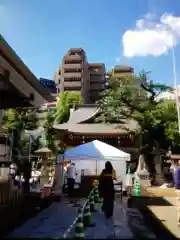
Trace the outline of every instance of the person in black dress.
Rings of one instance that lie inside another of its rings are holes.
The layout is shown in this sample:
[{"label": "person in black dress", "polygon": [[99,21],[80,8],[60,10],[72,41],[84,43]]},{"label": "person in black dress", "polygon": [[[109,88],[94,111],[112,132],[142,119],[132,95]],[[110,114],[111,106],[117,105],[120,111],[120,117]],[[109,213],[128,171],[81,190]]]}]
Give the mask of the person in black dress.
[{"label": "person in black dress", "polygon": [[100,195],[103,199],[102,209],[104,213],[106,218],[109,219],[113,216],[114,204],[115,196],[115,192],[113,180],[116,180],[115,172],[110,161],[109,163],[109,161],[105,163],[105,168],[102,172],[100,176],[99,183],[99,191]]}]

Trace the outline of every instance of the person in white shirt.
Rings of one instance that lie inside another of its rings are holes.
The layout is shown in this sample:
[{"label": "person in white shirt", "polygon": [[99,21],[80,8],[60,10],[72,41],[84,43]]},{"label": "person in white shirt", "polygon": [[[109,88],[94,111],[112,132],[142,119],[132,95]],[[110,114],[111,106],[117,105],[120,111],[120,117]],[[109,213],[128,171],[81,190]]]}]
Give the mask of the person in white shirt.
[{"label": "person in white shirt", "polygon": [[68,195],[71,199],[73,197],[74,189],[75,182],[76,172],[75,164],[71,162],[70,163],[67,168],[67,179],[68,191]]}]

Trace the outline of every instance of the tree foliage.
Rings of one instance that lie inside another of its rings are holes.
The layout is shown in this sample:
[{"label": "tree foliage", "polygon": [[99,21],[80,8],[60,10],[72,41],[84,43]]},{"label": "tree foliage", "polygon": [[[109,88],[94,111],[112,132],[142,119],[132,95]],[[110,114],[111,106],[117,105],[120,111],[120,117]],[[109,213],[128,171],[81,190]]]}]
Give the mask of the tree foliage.
[{"label": "tree foliage", "polygon": [[20,109],[8,109],[7,113],[4,118],[3,120],[3,124],[4,126],[8,131],[10,133],[16,129],[21,130],[32,130],[36,129],[38,125],[38,121],[36,113],[36,110],[32,109],[28,110]]},{"label": "tree foliage", "polygon": [[18,158],[18,155],[21,155],[23,150],[23,147],[22,136],[24,132],[24,130],[32,130],[36,128],[38,124],[37,118],[36,115],[36,111],[33,109],[28,110],[22,109],[8,109],[7,113],[4,118],[3,120],[3,124],[4,126],[7,130],[11,137],[12,145],[12,157],[16,162]]},{"label": "tree foliage", "polygon": [[151,80],[148,79],[148,74],[143,71],[137,76],[133,76],[124,78],[123,81],[115,78],[111,78],[109,84],[109,88],[104,93],[102,98],[100,102],[100,106],[101,112],[100,119],[105,122],[110,123],[114,121],[120,122],[123,118],[129,119],[133,119],[137,124],[137,128],[132,130],[133,129],[125,129],[134,133],[140,141],[141,148],[143,152],[146,156],[146,160],[151,159],[150,155],[154,144],[158,143],[161,148],[165,148],[169,145],[174,144],[176,145],[179,144],[179,138],[177,126],[177,117],[175,103],[171,101],[165,101],[162,103],[157,103],[156,98],[160,93],[171,88],[163,84],[156,84]]},{"label": "tree foliage", "polygon": [[67,92],[66,90],[65,94],[66,92],[67,102],[67,103],[70,109],[71,108],[75,106],[75,105],[82,104],[83,102],[82,96],[81,96],[80,92],[76,91]]},{"label": "tree foliage", "polygon": [[66,123],[69,119],[70,113],[70,108],[68,104],[68,92],[61,92],[59,96],[59,101],[56,108],[55,118],[55,122],[58,124]]},{"label": "tree foliage", "polygon": [[54,142],[55,140],[53,131],[54,119],[54,112],[50,110],[49,110],[46,112],[44,124],[43,125],[45,133],[45,138],[47,147],[48,147],[52,150],[54,150]]}]

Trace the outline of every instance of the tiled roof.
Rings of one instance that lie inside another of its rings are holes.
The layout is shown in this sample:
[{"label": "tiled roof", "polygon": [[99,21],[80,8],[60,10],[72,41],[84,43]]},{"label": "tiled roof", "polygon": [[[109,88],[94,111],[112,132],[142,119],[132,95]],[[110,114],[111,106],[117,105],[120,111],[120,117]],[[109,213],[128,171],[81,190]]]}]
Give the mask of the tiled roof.
[{"label": "tiled roof", "polygon": [[131,120],[124,124],[105,124],[101,123],[79,124],[72,124],[68,123],[64,124],[54,125],[54,129],[61,130],[68,130],[69,132],[78,133],[84,133],[88,134],[93,133],[101,134],[105,133],[114,134],[124,134],[129,132],[127,131],[134,131],[137,127],[137,125],[135,121]]},{"label": "tiled roof", "polygon": [[68,120],[68,124],[74,124],[81,123],[91,118],[97,114],[98,110],[98,108],[96,107],[84,107],[80,108],[76,110],[71,112],[69,122]]}]

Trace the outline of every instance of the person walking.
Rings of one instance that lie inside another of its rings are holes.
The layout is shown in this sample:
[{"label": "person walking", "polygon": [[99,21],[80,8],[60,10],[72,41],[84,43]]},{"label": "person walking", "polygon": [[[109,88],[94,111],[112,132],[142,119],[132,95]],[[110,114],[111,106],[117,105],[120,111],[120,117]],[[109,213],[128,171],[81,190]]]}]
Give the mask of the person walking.
[{"label": "person walking", "polygon": [[100,175],[99,182],[99,191],[100,195],[103,199],[102,210],[104,213],[107,220],[107,225],[112,234],[113,232],[112,227],[113,229],[113,221],[112,217],[113,217],[114,206],[115,194],[115,190],[113,180],[116,180],[116,173],[112,166],[111,162],[107,161],[105,164],[105,168]]},{"label": "person walking", "polygon": [[68,191],[68,195],[72,202],[72,198],[74,197],[74,187],[75,183],[76,171],[75,164],[71,162],[70,163],[67,167],[67,179]]},{"label": "person walking", "polygon": [[177,200],[176,204],[177,214],[177,223],[179,227],[180,225],[180,159],[178,162],[178,165],[176,169],[175,168],[174,179],[174,183],[176,191]]}]

